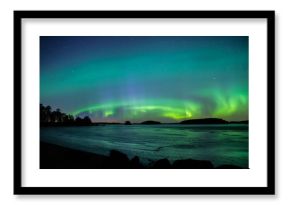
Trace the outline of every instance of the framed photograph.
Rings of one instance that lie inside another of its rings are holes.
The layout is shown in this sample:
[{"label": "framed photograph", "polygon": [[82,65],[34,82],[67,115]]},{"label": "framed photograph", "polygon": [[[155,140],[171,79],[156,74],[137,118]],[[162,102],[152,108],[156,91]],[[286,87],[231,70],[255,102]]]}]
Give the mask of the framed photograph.
[{"label": "framed photograph", "polygon": [[274,93],[275,15],[274,11],[14,11],[14,194],[275,194],[275,165],[274,161],[275,135]]}]

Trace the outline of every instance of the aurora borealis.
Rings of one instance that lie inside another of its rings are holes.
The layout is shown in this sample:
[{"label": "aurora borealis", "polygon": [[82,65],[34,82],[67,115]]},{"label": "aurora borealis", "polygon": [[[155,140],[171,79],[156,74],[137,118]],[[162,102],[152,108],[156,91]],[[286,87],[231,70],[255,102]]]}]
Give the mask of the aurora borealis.
[{"label": "aurora borealis", "polygon": [[45,105],[49,105],[54,108],[60,108],[63,112],[77,116],[83,116],[88,115],[94,122],[123,122],[127,120],[134,122],[141,122],[147,120],[154,120],[164,122],[178,122],[182,120],[196,118],[216,117],[231,121],[248,120],[248,36],[125,36],[40,36],[40,102]]}]

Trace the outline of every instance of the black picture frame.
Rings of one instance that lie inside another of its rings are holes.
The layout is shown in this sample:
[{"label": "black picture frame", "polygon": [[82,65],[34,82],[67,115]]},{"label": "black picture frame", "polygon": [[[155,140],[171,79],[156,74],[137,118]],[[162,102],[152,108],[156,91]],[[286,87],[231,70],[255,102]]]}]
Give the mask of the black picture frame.
[{"label": "black picture frame", "polygon": [[[14,11],[14,194],[98,194],[136,194],[141,195],[148,194],[153,195],[176,194],[180,195],[191,194],[233,194],[237,195],[244,194],[275,194],[275,12],[273,11]],[[22,169],[23,161],[21,160],[22,152],[22,123],[21,119],[22,115],[22,83],[21,79],[22,73],[22,55],[21,51],[22,47],[22,19],[29,19],[32,18],[44,19],[53,18],[144,18],[214,18],[225,19],[229,18],[236,19],[266,19],[267,23],[267,116],[267,187],[24,187],[22,184]]]}]

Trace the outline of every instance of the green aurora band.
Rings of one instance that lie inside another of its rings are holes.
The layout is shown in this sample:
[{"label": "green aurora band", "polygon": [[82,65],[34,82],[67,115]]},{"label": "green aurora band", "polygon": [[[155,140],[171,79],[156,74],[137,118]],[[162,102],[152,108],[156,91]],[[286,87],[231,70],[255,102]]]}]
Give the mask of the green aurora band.
[{"label": "green aurora band", "polygon": [[41,49],[40,101],[45,105],[50,105],[74,116],[83,116],[88,115],[96,122],[123,122],[127,120],[134,122],[140,122],[146,120],[157,120],[163,122],[177,122],[182,120],[195,118],[216,117],[228,120],[248,120],[248,37],[40,37]]}]

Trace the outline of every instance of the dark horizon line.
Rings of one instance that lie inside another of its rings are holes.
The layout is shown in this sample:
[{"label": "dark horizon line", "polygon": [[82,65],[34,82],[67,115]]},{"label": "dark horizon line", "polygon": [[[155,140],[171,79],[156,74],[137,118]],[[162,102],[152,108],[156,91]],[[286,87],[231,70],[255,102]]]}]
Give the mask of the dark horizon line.
[{"label": "dark horizon line", "polygon": [[[186,119],[181,119],[180,121],[174,122],[163,122],[156,120],[151,120],[153,119],[146,120],[139,122],[133,122],[129,120],[124,120],[121,122],[107,122],[93,121],[89,116],[85,116],[87,117],[91,120],[90,124],[126,124],[127,122],[131,124],[147,124],[143,122],[157,122],[157,124],[182,124],[182,122],[187,121],[209,120],[220,120],[225,122],[226,123],[239,123],[246,122],[250,121],[248,119],[238,120],[225,120],[221,118],[215,117],[194,118]],[[78,118],[83,119],[84,117],[79,116],[81,115],[74,115],[70,113],[63,113],[63,114],[72,116],[74,118]],[[40,103],[40,106],[53,108],[50,105],[44,106],[44,104]],[[206,123],[196,123],[199,124],[209,124],[205,122]],[[56,108],[55,111],[59,110],[61,112],[59,108]],[[212,122],[211,124],[213,124]]]},{"label": "dark horizon line", "polygon": [[240,120],[230,120],[230,121],[222,119],[223,118],[217,118],[211,117],[213,118],[196,118],[186,119],[176,122],[163,122],[155,120],[146,120],[139,122],[133,122],[129,120],[126,120],[121,122],[108,122],[94,121],[91,123],[98,124],[124,124],[128,121],[133,124],[142,124],[143,122],[150,121],[160,122],[160,124],[179,124],[183,121],[192,120],[196,120],[213,119],[220,119],[228,122],[229,123],[238,122],[242,122],[249,121],[248,119]]}]

